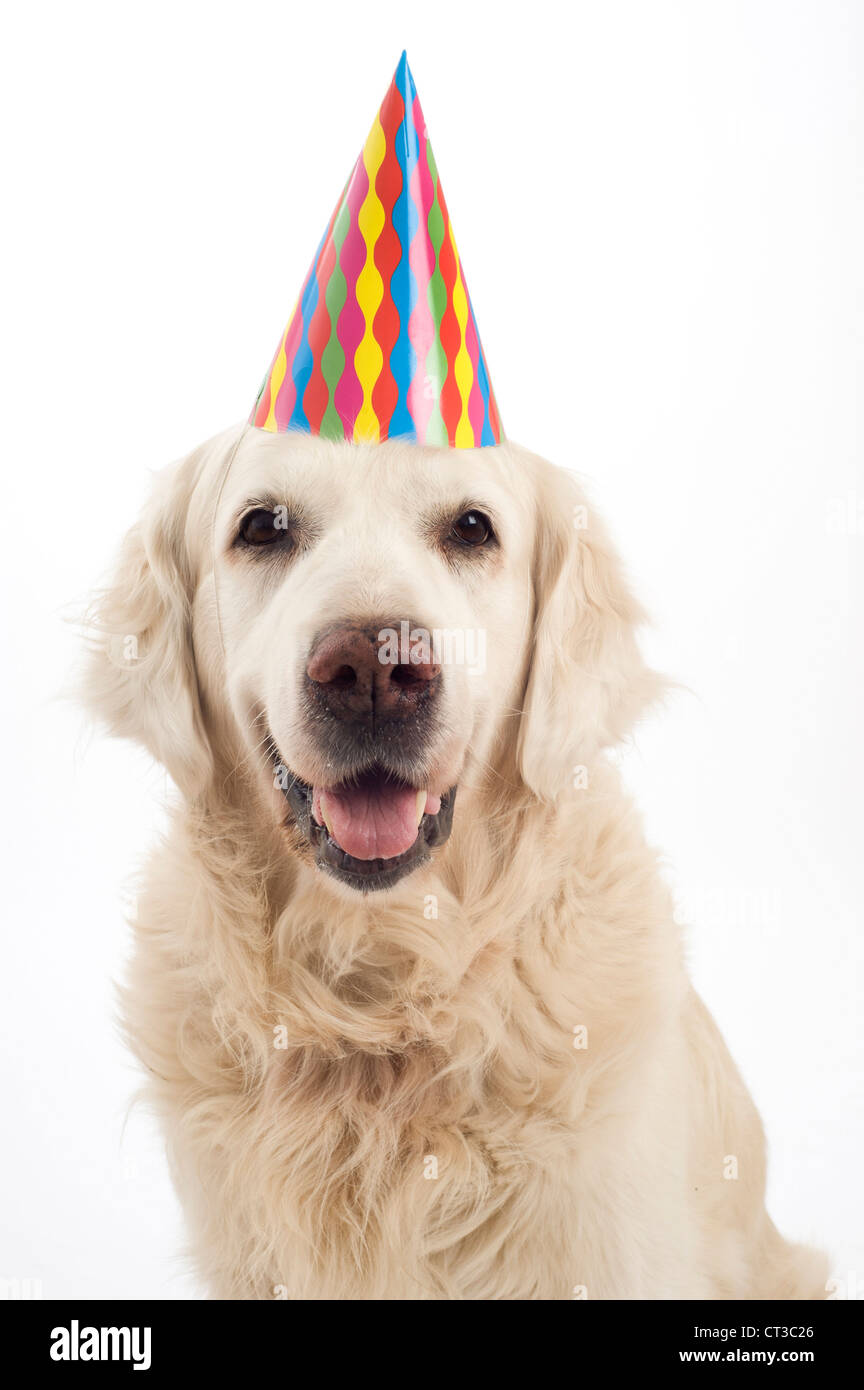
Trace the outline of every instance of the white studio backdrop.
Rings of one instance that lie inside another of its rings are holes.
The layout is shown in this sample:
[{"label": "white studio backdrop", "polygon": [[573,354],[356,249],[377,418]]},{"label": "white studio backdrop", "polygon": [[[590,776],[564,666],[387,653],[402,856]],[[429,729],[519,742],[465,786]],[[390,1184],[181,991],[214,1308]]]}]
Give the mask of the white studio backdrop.
[{"label": "white studio backdrop", "polygon": [[156,469],[248,412],[335,198],[354,161],[404,45],[419,87],[507,434],[585,476],[656,626],[645,637],[651,660],[683,686],[621,756],[675,890],[695,981],[715,1015],[763,1114],[770,1144],[770,1210],[785,1232],[826,1245],[836,1277],[864,1279],[862,1220],[861,596],[864,502],[859,415],[862,381],[862,8],[850,0],[751,0],[747,3],[434,4],[159,3],[121,7],[87,1],[20,8],[6,18],[0,86],[3,125],[4,653],[2,1080],[0,1280],[39,1281],[45,1297],[200,1297],[182,1258],[182,1229],[154,1121],[129,1103],[138,1078],[117,1034],[112,982],[122,974],[133,874],[160,826],[166,778],[140,753],[92,734],[64,696],[79,649],[72,618],[104,575]]}]

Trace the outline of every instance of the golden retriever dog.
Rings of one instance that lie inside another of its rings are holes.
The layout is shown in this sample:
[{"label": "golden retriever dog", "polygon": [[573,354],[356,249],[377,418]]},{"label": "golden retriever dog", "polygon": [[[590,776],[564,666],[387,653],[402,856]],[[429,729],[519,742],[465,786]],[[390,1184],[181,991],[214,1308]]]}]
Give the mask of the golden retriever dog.
[{"label": "golden retriever dog", "polygon": [[513,445],[443,451],[397,440],[368,446],[241,427],[217,437],[164,474],[142,519],[127,537],[114,583],[98,602],[86,698],[114,733],[140,741],[167,769],[180,793],[169,833],[149,861],[134,923],[136,952],[124,999],[126,1028],[162,1122],[196,1267],[214,1298],[324,1300],[808,1299],[825,1295],[822,1257],[781,1237],[764,1209],[765,1163],[761,1122],[711,1018],[689,984],[669,893],[609,754],[662,687],[642,662],[633,633],[642,619],[602,527],[570,475]]}]

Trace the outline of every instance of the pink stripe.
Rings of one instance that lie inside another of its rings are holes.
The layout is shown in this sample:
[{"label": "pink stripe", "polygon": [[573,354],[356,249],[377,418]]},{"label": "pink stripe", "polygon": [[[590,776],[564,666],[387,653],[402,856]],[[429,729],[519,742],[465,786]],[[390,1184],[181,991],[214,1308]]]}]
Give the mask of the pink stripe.
[{"label": "pink stripe", "polygon": [[413,118],[419,145],[419,160],[411,175],[409,191],[418,214],[418,226],[409,251],[409,262],[417,282],[417,298],[408,323],[408,335],[417,359],[415,374],[407,393],[408,408],[415,425],[418,442],[424,442],[433,402],[426,388],[426,360],[435,337],[435,326],[428,299],[428,288],[436,263],[435,251],[428,233],[428,212],[434,201],[434,186],[426,155],[426,130],[419,101],[416,97],[413,106]]},{"label": "pink stripe", "polygon": [[359,214],[368,190],[368,176],[361,156],[358,160],[346,194],[349,213],[349,228],[341,248],[340,265],[346,279],[346,299],[337,324],[337,336],[345,354],[345,362],[342,374],[334,392],[334,406],[342,422],[348,439],[352,437],[355,422],[363,403],[363,390],[356,373],[354,362],[355,352],[365,333],[365,321],[356,299],[356,284],[366,260],[366,245],[359,227]]},{"label": "pink stripe", "polygon": [[290,324],[286,330],[285,341],[286,371],[275,402],[274,415],[277,431],[284,431],[288,426],[294,407],[296,396],[296,387],[292,372],[296,350],[302,335],[303,322],[301,309],[302,295],[308,283],[308,276]]},{"label": "pink stripe", "polygon": [[479,340],[476,332],[463,270],[460,263],[460,271],[464,292],[469,305],[468,318],[465,331],[466,337],[466,347],[472,363],[474,376],[468,402],[468,413],[474,436],[474,446],[480,446],[485,411],[482,393],[480,389],[478,366],[480,353]]}]

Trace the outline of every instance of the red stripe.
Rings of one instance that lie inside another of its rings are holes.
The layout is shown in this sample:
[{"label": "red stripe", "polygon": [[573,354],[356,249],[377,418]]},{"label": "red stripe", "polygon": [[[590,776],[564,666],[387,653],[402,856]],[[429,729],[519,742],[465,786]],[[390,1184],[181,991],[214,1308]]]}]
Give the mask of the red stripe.
[{"label": "red stripe", "polygon": [[325,299],[325,295],[335,264],[335,249],[332,239],[332,230],[342,202],[341,198],[331,217],[327,230],[324,247],[317,268],[318,300],[309,326],[308,339],[313,362],[313,368],[303,396],[303,408],[313,434],[319,434],[321,422],[329,401],[329,389],[322,372],[321,363],[322,355],[331,337],[331,320]]},{"label": "red stripe", "polygon": [[393,82],[378,115],[385,139],[385,156],[376,176],[375,189],[384,209],[385,222],[375,246],[374,262],[383,280],[383,298],[373,322],[373,335],[383,354],[383,362],[380,374],[372,392],[372,406],[378,421],[381,440],[387,437],[390,421],[398,401],[398,387],[390,366],[390,357],[400,332],[400,317],[391,292],[391,278],[402,257],[401,243],[393,223],[393,208],[402,191],[403,176],[396,152],[396,137],[405,115],[404,99]]},{"label": "red stripe", "polygon": [[461,398],[455,377],[455,361],[461,341],[461,334],[453,303],[453,292],[456,281],[457,265],[451,242],[449,216],[439,177],[437,193],[444,221],[444,240],[439,255],[439,266],[447,291],[447,306],[441,321],[440,338],[448,366],[447,376],[441,390],[440,407],[450,446],[455,447],[455,435],[462,409]]},{"label": "red stripe", "polygon": [[267,418],[270,406],[272,371],[272,363],[271,365],[264,388],[256,406],[252,422],[257,427],[262,427]]}]

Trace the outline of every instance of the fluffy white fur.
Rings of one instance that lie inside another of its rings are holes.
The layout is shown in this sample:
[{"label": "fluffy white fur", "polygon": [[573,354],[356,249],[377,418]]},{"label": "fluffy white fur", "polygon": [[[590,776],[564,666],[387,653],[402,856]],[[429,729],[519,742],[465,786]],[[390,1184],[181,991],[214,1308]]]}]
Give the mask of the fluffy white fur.
[{"label": "fluffy white fur", "polygon": [[[241,428],[213,440],[162,476],[146,515],[126,540],[115,581],[97,604],[87,700],[114,732],[140,740],[167,767],[181,793],[169,834],[151,858],[139,900],[134,964],[124,997],[127,1030],[161,1117],[197,1267],[215,1297],[319,1299],[569,1299],[583,1290],[589,1299],[824,1297],[822,1256],[783,1241],[765,1211],[761,1122],[711,1018],[689,985],[671,903],[637,816],[603,750],[623,737],[660,686],[642,664],[633,635],[641,616],[591,508],[586,529],[576,525],[584,499],[569,476],[514,446],[439,453],[396,443],[364,448]],[[460,782],[453,833],[431,862],[387,893],[358,897],[309,865],[259,744],[264,716],[297,772],[311,780],[319,770],[304,743],[295,685],[309,635],[333,617],[389,612],[452,628],[472,624],[488,631],[489,668],[484,679],[448,671],[446,727],[427,767],[429,786]],[[295,564],[265,575],[232,553],[229,539],[244,499],[277,491],[302,504],[320,523],[316,544]],[[502,546],[496,561],[457,573],[432,551],[417,524],[427,506],[492,500]],[[738,1180],[723,1177],[728,1155],[738,1159]],[[574,768],[587,769],[587,786],[574,786]]]}]

